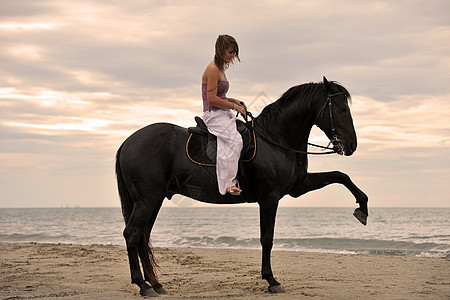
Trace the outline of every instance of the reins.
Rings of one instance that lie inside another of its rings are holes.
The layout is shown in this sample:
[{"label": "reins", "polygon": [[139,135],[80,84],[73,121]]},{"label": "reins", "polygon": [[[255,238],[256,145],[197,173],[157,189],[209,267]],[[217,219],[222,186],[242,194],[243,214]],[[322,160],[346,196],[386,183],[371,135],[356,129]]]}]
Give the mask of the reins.
[{"label": "reins", "polygon": [[278,147],[295,153],[304,154],[317,155],[332,154],[337,153],[334,149],[327,146],[323,146],[314,144],[308,142],[308,145],[320,148],[327,149],[331,150],[332,151],[320,152],[316,152],[304,151],[293,149],[289,147],[283,146],[269,139],[260,132],[254,127],[254,131],[265,140],[270,143]]},{"label": "reins", "polygon": [[250,116],[253,130],[266,141],[278,147],[292,152],[301,154],[320,155],[339,153],[333,148],[328,147],[332,144],[339,143],[340,141],[337,136],[336,129],[334,125],[334,121],[332,111],[332,97],[343,94],[343,92],[337,92],[339,93],[329,94],[328,93],[327,100],[317,115],[314,124],[317,125],[318,118],[322,116],[327,105],[329,106],[329,112],[331,125],[331,129],[333,134],[332,139],[327,146],[323,146],[311,143],[306,143],[311,146],[324,149],[330,150],[332,151],[321,152],[317,152],[303,151],[290,148],[279,144],[273,141],[265,136],[258,130],[254,127],[252,122],[255,118],[253,116],[250,112],[246,110],[246,115],[244,118],[247,124],[248,122],[248,116]]}]

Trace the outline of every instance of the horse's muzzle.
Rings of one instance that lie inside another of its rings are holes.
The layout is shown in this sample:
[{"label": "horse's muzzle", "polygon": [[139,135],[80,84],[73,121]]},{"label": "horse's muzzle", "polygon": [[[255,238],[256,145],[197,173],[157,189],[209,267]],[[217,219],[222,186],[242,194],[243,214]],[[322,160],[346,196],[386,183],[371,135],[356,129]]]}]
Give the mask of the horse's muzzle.
[{"label": "horse's muzzle", "polygon": [[333,147],[334,152],[340,155],[343,155],[344,153],[344,146],[341,140],[337,139],[336,139],[332,141]]},{"label": "horse's muzzle", "polygon": [[349,147],[345,147],[343,142],[341,140],[337,139],[333,141],[333,149],[337,154],[341,155],[350,156],[355,152],[356,148],[356,144],[355,143],[351,143],[347,146]]}]

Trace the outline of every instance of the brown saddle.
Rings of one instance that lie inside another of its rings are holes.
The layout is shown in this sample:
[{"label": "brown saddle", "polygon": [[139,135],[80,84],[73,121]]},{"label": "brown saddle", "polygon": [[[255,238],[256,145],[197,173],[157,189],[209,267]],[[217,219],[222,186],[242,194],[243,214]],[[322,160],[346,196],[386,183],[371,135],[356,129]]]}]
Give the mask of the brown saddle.
[{"label": "brown saddle", "polygon": [[[197,127],[189,127],[188,130],[190,134],[186,144],[186,153],[189,159],[194,163],[204,166],[215,166],[216,162],[217,148],[217,138],[209,132],[205,123],[200,117],[194,117],[197,124]],[[237,131],[241,134],[243,141],[243,147],[241,153],[240,161],[247,162],[254,158],[256,154],[256,141],[253,126],[253,121],[245,123],[240,120],[236,120]]]}]

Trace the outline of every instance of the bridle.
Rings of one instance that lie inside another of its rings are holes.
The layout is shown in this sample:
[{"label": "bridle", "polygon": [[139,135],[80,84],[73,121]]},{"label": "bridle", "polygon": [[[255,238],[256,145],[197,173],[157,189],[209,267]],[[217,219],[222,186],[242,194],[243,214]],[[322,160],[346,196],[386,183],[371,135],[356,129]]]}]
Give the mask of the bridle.
[{"label": "bridle", "polygon": [[[333,148],[328,148],[331,144],[335,146],[342,145],[342,141],[338,138],[333,116],[332,109],[332,97],[344,94],[344,92],[337,92],[339,93],[329,94],[328,93],[327,100],[317,115],[314,123],[317,127],[318,125],[318,119],[322,116],[327,105],[328,105],[329,109],[329,113],[331,129],[332,133],[332,138],[326,148],[327,149],[333,149],[333,153],[337,153],[341,154],[342,149],[341,148],[337,151]],[[307,143],[311,146],[313,144]],[[313,145],[316,146],[318,145]]]},{"label": "bridle", "polygon": [[[344,92],[337,92],[339,93],[328,94],[326,102],[320,110],[316,117],[314,124],[318,126],[318,120],[323,114],[328,104],[329,109],[330,123],[331,124],[332,138],[327,146],[323,146],[307,142],[308,146],[309,145],[320,148],[330,150],[325,152],[314,152],[304,151],[293,149],[289,147],[283,146],[271,140],[265,136],[254,127],[252,121],[252,126],[255,132],[265,140],[270,143],[280,148],[293,152],[303,154],[320,155],[337,153],[342,155],[342,141],[338,138],[333,116],[332,109],[332,98],[336,96],[344,94]],[[247,117],[250,116],[253,122],[254,117],[250,112],[246,111],[245,121],[248,122]],[[331,144],[339,148],[336,151],[335,147],[331,148],[330,146]]]}]

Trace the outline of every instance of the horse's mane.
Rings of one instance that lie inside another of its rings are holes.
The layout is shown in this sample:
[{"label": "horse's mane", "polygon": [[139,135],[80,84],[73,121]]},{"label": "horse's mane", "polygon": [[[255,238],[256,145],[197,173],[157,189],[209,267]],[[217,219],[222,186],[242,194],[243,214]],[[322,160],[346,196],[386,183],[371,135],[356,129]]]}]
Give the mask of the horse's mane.
[{"label": "horse's mane", "polygon": [[[313,102],[317,99],[323,99],[319,96],[326,94],[326,89],[323,82],[314,83],[312,82],[291,87],[276,101],[266,106],[261,113],[260,116],[269,116],[275,111],[279,110],[294,101],[298,101],[302,103],[300,104],[305,107],[310,109],[314,103]],[[333,93],[342,92],[346,96],[347,100],[351,103],[351,97],[347,89],[337,82],[333,81],[328,81],[332,89]]]}]

